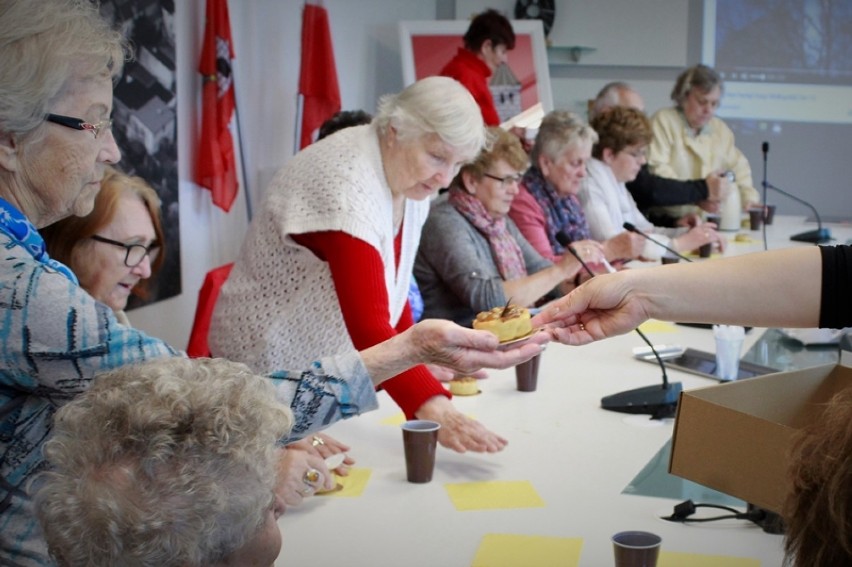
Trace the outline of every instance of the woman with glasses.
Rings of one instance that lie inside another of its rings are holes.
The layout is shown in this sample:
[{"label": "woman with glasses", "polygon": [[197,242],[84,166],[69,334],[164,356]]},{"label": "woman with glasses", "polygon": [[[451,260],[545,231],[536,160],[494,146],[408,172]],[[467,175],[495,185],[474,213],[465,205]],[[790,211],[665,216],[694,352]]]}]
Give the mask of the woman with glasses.
[{"label": "woman with glasses", "polygon": [[160,214],[160,200],[154,189],[141,178],[127,175],[111,167],[107,167],[92,212],[84,217],[69,217],[41,230],[49,256],[71,268],[77,277],[81,287],[97,300],[112,308],[120,322],[129,325],[124,309],[131,294],[146,298],[148,280],[159,270],[164,260],[164,237]]},{"label": "woman with glasses", "polygon": [[[524,173],[519,194],[513,201],[509,215],[526,239],[545,258],[557,263],[568,252],[568,243],[582,257],[594,244],[582,207],[577,197],[586,174],[586,165],[591,156],[592,147],[597,138],[594,130],[575,113],[557,110],[546,115],[539,128],[531,155],[531,167]],[[602,243],[605,257],[610,262],[635,257],[643,242],[639,234],[625,233]],[[588,277],[580,272],[579,278]]]},{"label": "woman with glasses", "polygon": [[[543,298],[559,296],[570,287],[582,265],[569,253],[555,264],[543,258],[526,240],[507,216],[513,200],[519,191],[519,184],[527,164],[527,156],[517,136],[499,128],[489,128],[489,134],[493,141],[491,149],[482,151],[473,162],[462,167],[449,189],[431,208],[415,264],[415,274],[424,298],[424,316],[428,318],[444,318],[469,326],[477,313],[510,302],[531,307]],[[586,252],[588,259],[599,263],[603,260],[602,249],[597,243],[590,243]]]},{"label": "woman with glasses", "polygon": [[[632,108],[616,107],[594,116],[591,125],[599,137],[592,150],[592,158],[587,165],[588,175],[579,194],[592,237],[598,240],[607,240],[628,233],[623,226],[625,222],[633,223],[640,231],[653,233],[654,239],[662,244],[680,252],[687,252],[698,248],[705,244],[714,243],[724,250],[725,240],[709,225],[704,224],[690,228],[656,228],[639,210],[624,184],[635,179],[646,160],[646,151],[652,135],[649,121],[641,111]],[[643,238],[644,245],[636,257],[651,260],[660,259],[666,251],[664,247]]]},{"label": "woman with glasses", "polygon": [[[648,152],[649,168],[658,176],[684,180],[705,177],[717,171],[729,171],[733,173],[733,183],[740,194],[740,202],[744,210],[760,203],[760,197],[753,185],[751,168],[743,153],[736,147],[734,134],[724,121],[716,116],[723,92],[723,81],[715,70],[703,64],[699,64],[684,70],[678,77],[670,94],[675,107],[660,109],[651,118],[653,136]],[[672,219],[678,219],[688,214],[701,212],[695,204],[666,207],[656,207],[649,210],[649,215],[666,215]]]}]

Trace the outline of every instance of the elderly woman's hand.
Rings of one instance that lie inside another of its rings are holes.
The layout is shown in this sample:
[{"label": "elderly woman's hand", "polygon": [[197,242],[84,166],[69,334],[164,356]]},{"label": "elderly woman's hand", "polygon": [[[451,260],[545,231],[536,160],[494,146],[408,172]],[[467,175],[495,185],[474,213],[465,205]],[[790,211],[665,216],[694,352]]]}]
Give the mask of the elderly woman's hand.
[{"label": "elderly woman's hand", "polygon": [[312,495],[319,490],[329,490],[335,487],[333,477],[327,468],[323,459],[306,451],[296,450],[288,450],[283,447],[280,451],[279,468],[278,466],[279,477],[275,492],[282,498],[287,506],[297,506],[302,503],[304,498]]},{"label": "elderly woman's hand", "polygon": [[489,332],[465,328],[446,320],[428,319],[416,324],[398,336],[403,337],[408,334],[406,348],[413,359],[426,364],[434,364],[446,367],[458,373],[468,375],[484,368],[508,368],[525,361],[540,353],[543,345],[550,340],[546,333],[534,333],[529,341],[516,348],[498,351],[499,342],[495,335]]},{"label": "elderly woman's hand", "polygon": [[[287,445],[287,449],[301,450],[315,455],[321,458],[325,459],[333,455],[341,453],[346,453],[350,450],[349,446],[324,433],[317,433],[312,436],[304,438]],[[349,468],[357,462],[349,456],[347,454],[342,464],[332,471],[341,476],[348,476]]]},{"label": "elderly woman's hand", "polygon": [[507,440],[486,429],[482,424],[466,416],[457,410],[445,396],[436,396],[426,401],[416,412],[416,418],[435,421],[442,424],[438,434],[438,439],[442,446],[461,453],[469,451],[478,452],[497,452],[503,449],[507,444]]}]

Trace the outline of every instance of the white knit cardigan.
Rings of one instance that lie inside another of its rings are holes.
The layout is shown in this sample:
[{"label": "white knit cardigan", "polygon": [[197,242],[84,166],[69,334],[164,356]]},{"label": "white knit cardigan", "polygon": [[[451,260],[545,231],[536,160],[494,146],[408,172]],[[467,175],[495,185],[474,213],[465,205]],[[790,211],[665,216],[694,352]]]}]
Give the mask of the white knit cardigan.
[{"label": "white knit cardigan", "polygon": [[292,239],[290,235],[321,231],[342,231],[366,242],[379,252],[385,267],[385,281],[389,298],[390,324],[395,327],[406,303],[413,265],[422,228],[429,211],[429,202],[406,199],[399,270],[395,270],[392,196],[384,173],[377,132],[373,126],[359,126],[345,129],[304,149],[277,173],[268,189],[266,200],[249,229],[238,259],[219,296],[211,324],[209,343],[213,354],[246,363],[256,372],[268,372],[278,368],[301,367],[323,356],[354,350],[346,329],[328,265]]}]

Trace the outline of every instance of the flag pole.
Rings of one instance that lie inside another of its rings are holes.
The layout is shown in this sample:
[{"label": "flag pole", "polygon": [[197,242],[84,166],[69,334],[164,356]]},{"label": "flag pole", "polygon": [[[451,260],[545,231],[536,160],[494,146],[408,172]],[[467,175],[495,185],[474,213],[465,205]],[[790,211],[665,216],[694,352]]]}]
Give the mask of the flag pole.
[{"label": "flag pole", "polygon": [[250,188],[248,182],[248,176],[245,163],[242,130],[240,126],[239,109],[239,105],[236,93],[236,80],[233,85],[234,95],[234,109],[235,127],[237,131],[237,138],[239,142],[239,152],[240,164],[243,175],[243,184],[248,222],[251,222],[253,215],[252,204],[250,192]]}]

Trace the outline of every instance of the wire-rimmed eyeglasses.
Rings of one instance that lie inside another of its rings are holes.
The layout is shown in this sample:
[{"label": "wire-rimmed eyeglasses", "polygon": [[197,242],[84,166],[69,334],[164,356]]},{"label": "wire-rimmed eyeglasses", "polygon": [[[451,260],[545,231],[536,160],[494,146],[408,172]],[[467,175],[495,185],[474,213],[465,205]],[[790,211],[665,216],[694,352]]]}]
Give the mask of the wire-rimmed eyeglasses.
[{"label": "wire-rimmed eyeglasses", "polygon": [[147,246],[140,244],[127,244],[97,235],[92,235],[90,238],[96,241],[109,244],[118,247],[124,248],[126,251],[124,262],[125,266],[132,268],[138,266],[147,255],[153,263],[160,249],[160,243],[154,242]]},{"label": "wire-rimmed eyeglasses", "polygon": [[45,116],[45,120],[59,125],[78,130],[85,130],[91,132],[96,140],[104,132],[110,130],[114,120],[110,118],[94,123],[90,123],[78,118],[49,113]]},{"label": "wire-rimmed eyeglasses", "polygon": [[497,181],[501,182],[502,187],[513,185],[521,182],[523,178],[523,174],[519,173],[517,174],[500,177],[486,172],[487,173],[483,173],[484,176]]}]

